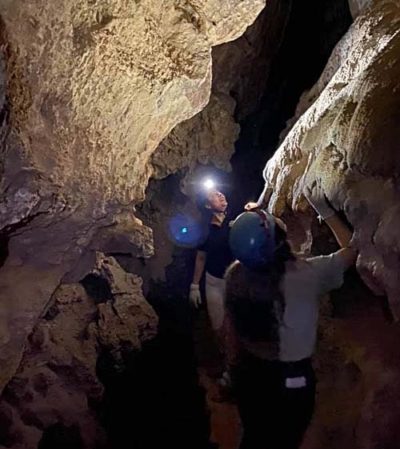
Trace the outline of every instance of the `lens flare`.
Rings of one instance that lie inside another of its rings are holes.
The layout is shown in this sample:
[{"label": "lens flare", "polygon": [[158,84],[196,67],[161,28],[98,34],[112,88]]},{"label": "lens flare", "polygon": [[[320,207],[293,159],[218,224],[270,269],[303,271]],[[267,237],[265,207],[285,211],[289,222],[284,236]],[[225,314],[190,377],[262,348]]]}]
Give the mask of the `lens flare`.
[{"label": "lens flare", "polygon": [[180,247],[194,248],[200,244],[204,239],[207,231],[202,223],[190,216],[185,214],[178,213],[170,218],[168,221],[168,235],[170,240],[176,245]]},{"label": "lens flare", "polygon": [[205,189],[210,190],[214,188],[215,188],[215,181],[209,178],[208,177],[205,181],[204,179],[203,185]]}]

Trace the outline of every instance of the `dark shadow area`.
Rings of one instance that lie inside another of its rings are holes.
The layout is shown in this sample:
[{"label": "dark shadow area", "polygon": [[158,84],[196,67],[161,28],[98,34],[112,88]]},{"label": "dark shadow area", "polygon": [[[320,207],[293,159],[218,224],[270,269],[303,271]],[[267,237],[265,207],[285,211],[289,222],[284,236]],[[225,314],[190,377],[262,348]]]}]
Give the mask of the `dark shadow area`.
[{"label": "dark shadow area", "polygon": [[8,247],[9,239],[8,235],[4,234],[0,234],[0,268],[3,266],[9,254]]},{"label": "dark shadow area", "polygon": [[90,273],[83,279],[80,282],[84,288],[87,294],[94,300],[96,304],[103,303],[113,298],[112,292],[109,284],[107,280],[98,275]]},{"label": "dark shadow area", "polygon": [[83,443],[81,435],[79,430],[77,426],[72,426],[68,427],[60,423],[57,423],[47,428],[43,433],[43,435],[38,445],[38,449],[83,449]]},{"label": "dark shadow area", "polygon": [[[193,325],[194,313],[188,302],[187,293],[193,273],[194,251],[183,247],[173,246],[172,263],[165,269],[165,281],[155,281],[150,278],[145,279],[146,298],[154,308],[159,318],[159,329],[157,337],[144,345],[140,352],[125,354],[125,367],[116,364],[111,354],[106,351],[99,357],[97,368],[98,375],[105,387],[104,401],[99,412],[103,423],[109,436],[109,448],[156,449],[167,447],[179,449],[210,449],[214,447],[209,441],[210,431],[204,391],[199,385],[193,339]],[[173,175],[162,181],[152,181],[148,188],[146,202],[137,208],[138,216],[147,224],[161,224],[157,231],[161,242],[168,238],[168,219],[181,211],[189,199],[179,190],[181,175]],[[122,260],[128,272],[133,270],[132,261],[126,259]],[[142,276],[146,276],[146,267],[144,263]],[[89,279],[89,285],[93,284],[93,279]]]},{"label": "dark shadow area", "polygon": [[192,337],[192,314],[186,299],[171,294],[170,290],[159,284],[155,284],[151,286],[148,298],[160,317],[159,332],[154,340],[145,344],[141,353],[126,356],[126,369],[119,373],[114,367],[113,360],[110,354],[104,353],[98,360],[98,374],[106,389],[103,407],[103,420],[110,439],[109,448],[156,449],[167,447],[178,449],[209,449],[213,447],[209,442],[209,422],[206,410],[204,392],[198,383]]}]

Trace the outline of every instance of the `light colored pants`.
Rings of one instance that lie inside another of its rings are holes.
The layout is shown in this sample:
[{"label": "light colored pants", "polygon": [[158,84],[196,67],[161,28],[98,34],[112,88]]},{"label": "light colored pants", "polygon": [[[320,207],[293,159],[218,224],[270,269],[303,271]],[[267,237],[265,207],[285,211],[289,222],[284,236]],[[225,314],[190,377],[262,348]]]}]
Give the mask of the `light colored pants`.
[{"label": "light colored pants", "polygon": [[205,289],[208,313],[211,323],[212,328],[215,332],[221,330],[223,324],[224,318],[224,305],[225,283],[224,279],[217,278],[213,276],[206,272],[206,278]]}]

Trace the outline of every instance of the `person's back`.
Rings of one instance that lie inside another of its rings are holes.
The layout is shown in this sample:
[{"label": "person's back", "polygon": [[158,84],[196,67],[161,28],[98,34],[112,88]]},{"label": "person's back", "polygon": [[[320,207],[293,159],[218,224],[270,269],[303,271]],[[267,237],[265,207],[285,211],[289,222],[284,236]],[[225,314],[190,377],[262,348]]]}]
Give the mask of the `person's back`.
[{"label": "person's back", "polygon": [[[260,241],[250,238],[247,243],[243,236],[232,243],[240,245],[235,252],[243,259],[233,263],[226,273],[226,296],[225,301],[230,339],[227,343],[229,358],[233,364],[232,371],[236,385],[238,404],[244,430],[241,449],[298,449],[313,413],[315,393],[315,377],[311,361],[317,334],[319,299],[332,290],[341,286],[344,272],[355,261],[356,253],[348,247],[352,234],[326,203],[321,188],[314,190],[314,197],[310,193],[306,197],[330,227],[342,249],[330,255],[304,259],[296,258],[290,251],[284,227],[264,211],[247,212],[253,216],[247,223],[254,222],[254,233]],[[260,255],[261,263],[257,265],[253,259],[254,254]],[[260,226],[265,227],[265,234],[260,233]]]}]

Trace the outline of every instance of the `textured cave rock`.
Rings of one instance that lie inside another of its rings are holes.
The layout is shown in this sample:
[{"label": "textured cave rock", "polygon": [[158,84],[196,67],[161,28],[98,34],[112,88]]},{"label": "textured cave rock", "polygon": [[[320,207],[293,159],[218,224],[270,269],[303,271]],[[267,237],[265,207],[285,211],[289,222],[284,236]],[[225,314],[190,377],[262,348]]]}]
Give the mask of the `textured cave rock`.
[{"label": "textured cave rock", "polygon": [[358,266],[366,281],[373,280],[372,286],[380,286],[388,296],[394,312],[399,302],[398,266],[397,257],[400,248],[394,224],[399,212],[399,202],[397,180],[399,166],[398,153],[395,149],[399,135],[398,126],[400,98],[398,94],[400,65],[398,59],[400,41],[397,33],[400,21],[400,6],[392,2],[381,2],[366,15],[359,17],[334,51],[328,64],[316,86],[302,99],[298,108],[300,118],[292,128],[276,153],[266,166],[265,177],[274,191],[270,199],[270,208],[280,215],[288,205],[295,210],[305,210],[305,203],[301,193],[304,183],[319,177],[329,199],[336,208],[343,210],[355,230],[354,243],[360,250]]},{"label": "textured cave rock", "polygon": [[141,281],[139,277],[125,272],[115,260],[98,253],[95,266],[81,284],[63,284],[54,292],[52,305],[43,318],[39,321],[31,335],[19,370],[5,389],[0,404],[0,445],[17,449],[37,447],[39,441],[53,441],[53,445],[43,447],[58,447],[52,435],[59,425],[63,430],[57,438],[72,438],[70,434],[75,432],[74,448],[80,440],[83,448],[101,447],[106,438],[96,416],[96,407],[102,400],[103,386],[98,379],[96,369],[99,353],[108,351],[117,370],[124,367],[124,354],[139,350],[144,342],[154,337],[157,329],[157,315],[144,298],[141,289]]},{"label": "textured cave rock", "polygon": [[220,94],[213,94],[208,104],[204,110],[193,118],[177,126],[159,146],[153,156],[154,178],[163,178],[170,174],[178,171],[186,166],[195,167],[197,163],[206,165],[210,163],[221,169],[230,170],[229,161],[234,151],[234,144],[239,134],[239,126],[235,122],[233,118],[235,103],[231,96]]},{"label": "textured cave rock", "polygon": [[[306,224],[307,205],[302,196],[302,189],[305,183],[320,179],[330,201],[334,207],[342,212],[354,229],[354,244],[360,252],[357,264],[358,273],[371,290],[364,286],[356,273],[350,273],[345,287],[331,298],[330,306],[324,310],[320,341],[316,362],[320,380],[316,414],[304,445],[306,449],[322,448],[337,449],[347,447],[363,449],[384,448],[396,448],[400,439],[398,424],[400,417],[398,377],[400,373],[398,346],[400,331],[398,323],[393,323],[387,313],[384,300],[371,294],[386,295],[394,318],[398,318],[400,311],[399,253],[400,249],[398,226],[400,215],[398,142],[400,137],[398,124],[400,117],[400,36],[398,32],[400,24],[400,5],[396,2],[382,0],[363,10],[333,52],[325,69],[316,85],[302,96],[295,115],[282,135],[284,140],[272,159],[267,164],[264,174],[272,192],[269,202],[270,210],[279,215],[295,211],[302,220],[305,229],[301,231],[305,247],[311,243],[303,238],[309,236],[310,224]],[[314,236],[325,234],[326,230],[313,226]],[[299,229],[291,231],[299,236]]]},{"label": "textured cave rock", "polygon": [[[162,279],[174,253],[162,222],[176,209],[193,214],[187,203],[167,204],[164,191],[155,199],[149,198],[141,213],[152,230],[134,216],[133,205],[143,200],[148,177],[162,178],[200,163],[228,169],[239,129],[237,123],[256,109],[268,81],[270,65],[280,43],[288,15],[289,2],[252,0],[156,1],[73,2],[64,0],[48,3],[21,1],[0,1],[0,166],[1,172],[0,247],[0,391],[9,381],[0,404],[0,443],[19,448],[56,441],[54,434],[89,448],[105,439],[93,409],[104,393],[94,368],[101,348],[107,348],[117,367],[123,364],[125,351],[135,351],[155,333],[156,317],[141,295],[141,279],[123,272],[114,260],[97,252],[115,253],[130,271]],[[400,13],[397,1],[349,1],[355,23],[336,48],[317,84],[303,95],[283,135],[283,143],[266,169],[266,177],[275,191],[270,203],[272,211],[287,216],[296,247],[305,250],[311,246],[310,228],[324,239],[327,232],[313,224],[300,191],[305,181],[320,177],[332,204],[343,211],[355,230],[355,243],[361,250],[357,268],[373,291],[388,294],[394,313],[399,298],[398,181],[399,62],[400,46],[398,34]],[[348,289],[338,292],[324,312],[317,363],[320,380],[317,412],[304,449],[395,449],[399,439],[400,393],[397,380],[400,373],[398,352],[399,328],[388,322],[380,303],[352,274]],[[241,35],[267,3],[265,11],[243,37],[226,45],[220,45]],[[147,263],[147,273],[142,273],[136,265],[153,254],[155,246],[158,256]],[[186,283],[187,266],[182,264],[172,276]],[[176,293],[167,290],[164,302]],[[160,187],[170,189],[168,177]]]},{"label": "textured cave rock", "polygon": [[[265,0],[153,1],[74,2],[66,0],[47,3],[20,0],[15,2],[0,2],[0,70],[1,140],[1,190],[0,219],[2,267],[0,273],[1,308],[0,321],[1,363],[0,390],[6,384],[17,368],[22,356],[25,341],[59,283],[63,281],[76,282],[93,262],[95,251],[119,252],[124,241],[133,257],[148,257],[152,250],[151,233],[132,217],[132,205],[141,200],[152,170],[149,158],[159,143],[175,125],[199,112],[209,101],[211,82],[211,47],[236,38],[252,23],[265,5]],[[140,237],[131,237],[139,232]]]},{"label": "textured cave rock", "polygon": [[212,51],[213,60],[212,75],[212,96],[207,106],[194,117],[177,125],[162,142],[154,153],[152,159],[155,179],[163,178],[184,168],[188,168],[190,173],[199,163],[204,165],[211,164],[223,170],[230,170],[230,160],[235,149],[235,142],[239,136],[240,127],[237,122],[256,110],[259,105],[260,98],[267,82],[272,59],[277,54],[284,31],[291,4],[273,0],[269,0],[265,8],[252,26],[238,39],[232,42],[214,47]]},{"label": "textured cave rock", "polygon": [[355,18],[359,16],[369,5],[373,3],[373,0],[349,0],[349,5],[353,18]]}]

